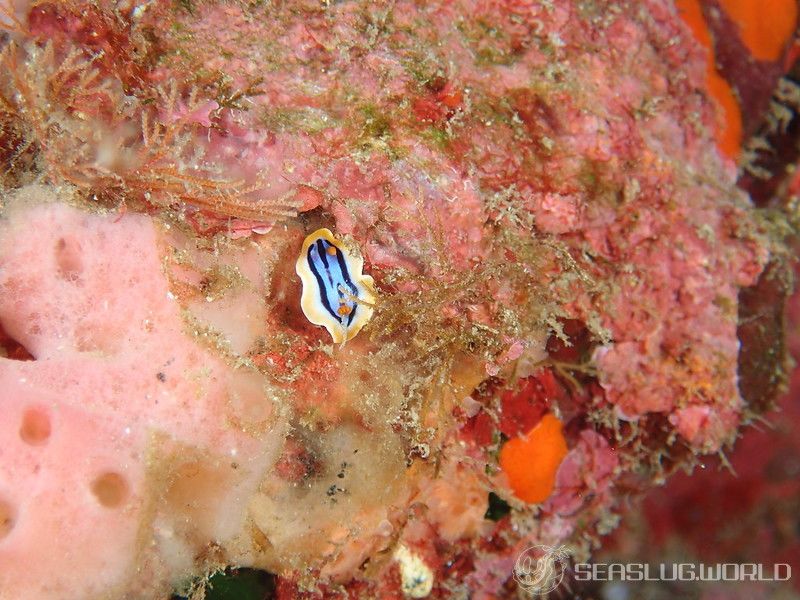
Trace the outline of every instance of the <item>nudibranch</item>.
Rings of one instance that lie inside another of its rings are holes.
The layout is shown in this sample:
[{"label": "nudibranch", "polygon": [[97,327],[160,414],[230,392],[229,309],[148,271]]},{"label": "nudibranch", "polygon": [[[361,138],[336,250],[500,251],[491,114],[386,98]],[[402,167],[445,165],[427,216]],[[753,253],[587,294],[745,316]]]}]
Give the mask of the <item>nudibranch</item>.
[{"label": "nudibranch", "polygon": [[331,335],[335,343],[343,343],[353,338],[371,318],[376,298],[373,278],[363,273],[363,259],[356,247],[343,244],[326,227],[317,230],[306,237],[296,264],[296,271],[302,282],[301,308],[307,319],[316,325],[324,326]]}]

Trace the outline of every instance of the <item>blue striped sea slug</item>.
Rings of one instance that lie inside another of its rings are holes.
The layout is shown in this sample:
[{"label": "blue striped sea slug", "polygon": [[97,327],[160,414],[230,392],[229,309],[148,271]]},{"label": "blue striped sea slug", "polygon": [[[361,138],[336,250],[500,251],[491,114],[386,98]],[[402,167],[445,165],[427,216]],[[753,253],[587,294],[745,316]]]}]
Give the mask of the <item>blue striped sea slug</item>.
[{"label": "blue striped sea slug", "polygon": [[296,271],[302,282],[301,309],[310,322],[325,327],[331,335],[335,343],[344,343],[354,337],[371,318],[376,297],[373,278],[363,273],[363,259],[355,246],[343,244],[325,227],[310,234],[305,239],[296,263]]}]

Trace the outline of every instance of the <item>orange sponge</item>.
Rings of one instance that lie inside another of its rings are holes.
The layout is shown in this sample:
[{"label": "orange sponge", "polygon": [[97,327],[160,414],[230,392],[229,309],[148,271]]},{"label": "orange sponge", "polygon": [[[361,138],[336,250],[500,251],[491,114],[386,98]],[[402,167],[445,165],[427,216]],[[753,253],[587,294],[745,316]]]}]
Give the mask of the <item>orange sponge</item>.
[{"label": "orange sponge", "polygon": [[712,41],[699,0],[676,0],[675,4],[679,14],[684,23],[688,26],[699,43],[707,49],[712,50]]},{"label": "orange sponge", "polygon": [[736,160],[741,149],[742,137],[742,115],[737,98],[731,86],[716,70],[713,66],[709,64],[706,83],[710,94],[716,101],[718,106],[714,132],[717,146],[720,152],[732,160]]},{"label": "orange sponge", "polygon": [[[742,135],[742,117],[737,98],[733,90],[726,80],[716,71],[713,42],[699,0],[676,0],[676,6],[682,19],[690,29],[697,40],[708,52],[707,76],[706,83],[709,94],[716,101],[718,109],[714,132],[719,151],[732,160],[736,160],[740,150]],[[736,0],[722,4],[749,4]],[[795,0],[786,0],[792,4]]]},{"label": "orange sponge", "polygon": [[739,28],[739,35],[741,40],[756,59],[764,61],[776,61],[780,59],[795,29],[798,13],[796,0],[771,0],[767,2],[760,0],[720,0],[720,4],[730,18]]},{"label": "orange sponge", "polygon": [[562,422],[549,412],[523,438],[514,438],[505,443],[500,454],[500,466],[508,478],[511,487],[517,497],[528,503],[541,503],[551,495],[554,486],[556,473],[567,452],[567,446],[562,431]]}]

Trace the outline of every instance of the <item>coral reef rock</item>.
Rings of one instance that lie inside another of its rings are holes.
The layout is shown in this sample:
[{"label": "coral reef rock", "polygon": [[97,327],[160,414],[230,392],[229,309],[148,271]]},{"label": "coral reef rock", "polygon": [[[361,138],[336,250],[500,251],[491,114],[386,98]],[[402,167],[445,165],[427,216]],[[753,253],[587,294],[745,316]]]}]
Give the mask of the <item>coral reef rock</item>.
[{"label": "coral reef rock", "polygon": [[[539,543],[584,560],[624,515],[625,498],[653,487],[703,453],[719,453],[770,399],[749,403],[739,390],[740,347],[759,348],[739,325],[741,290],[761,288],[760,305],[779,305],[787,287],[765,285],[785,256],[776,216],[768,220],[735,183],[742,122],[720,94],[713,58],[685,3],[646,1],[263,2],[196,0],[0,3],[0,530],[0,600],[201,597],[210,577],[231,566],[272,572],[278,598],[512,597],[517,591],[514,564],[526,548]],[[747,373],[773,374],[778,389],[783,345],[779,343]],[[781,53],[786,43],[772,38],[768,57]],[[760,49],[763,32],[746,38]]]}]

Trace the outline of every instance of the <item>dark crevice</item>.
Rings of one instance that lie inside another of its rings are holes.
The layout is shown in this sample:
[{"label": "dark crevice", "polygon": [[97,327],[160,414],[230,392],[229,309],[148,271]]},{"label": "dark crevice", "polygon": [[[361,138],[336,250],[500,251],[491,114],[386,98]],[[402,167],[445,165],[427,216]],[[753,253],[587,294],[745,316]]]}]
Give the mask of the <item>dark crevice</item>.
[{"label": "dark crevice", "polygon": [[11,336],[6,330],[0,320],[0,357],[16,360],[25,361],[35,360],[34,356],[29,352],[27,348]]},{"label": "dark crevice", "polygon": [[[230,568],[213,574],[205,583],[204,596],[205,600],[272,600],[275,596],[276,582],[277,578],[274,574],[261,570],[249,568]],[[174,594],[169,600],[188,600],[188,596]]]},{"label": "dark crevice", "polygon": [[739,307],[737,336],[740,341],[740,349],[738,359],[738,384],[740,392],[751,410],[760,415],[773,408],[774,403],[786,385],[788,371],[785,338],[785,303],[791,288],[791,278],[787,264],[775,261],[768,265],[755,285],[741,290],[738,301]]},{"label": "dark crevice", "polygon": [[484,518],[494,521],[498,521],[510,513],[511,509],[510,505],[496,494],[494,492],[490,492],[488,498],[488,506]]}]

